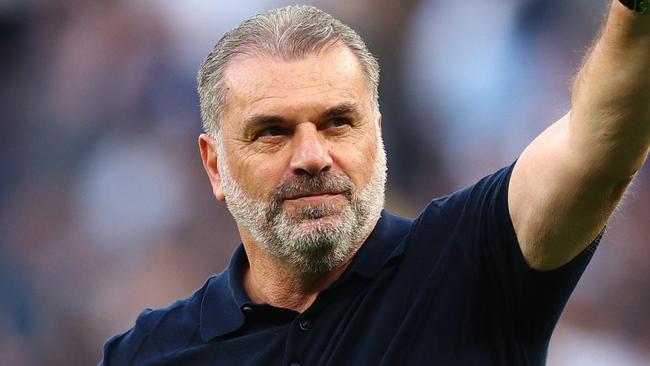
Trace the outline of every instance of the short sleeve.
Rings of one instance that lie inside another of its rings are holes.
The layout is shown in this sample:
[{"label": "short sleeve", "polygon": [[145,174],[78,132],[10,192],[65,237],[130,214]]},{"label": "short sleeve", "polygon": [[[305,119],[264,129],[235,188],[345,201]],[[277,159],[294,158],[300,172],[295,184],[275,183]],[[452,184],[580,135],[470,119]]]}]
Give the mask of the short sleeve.
[{"label": "short sleeve", "polygon": [[463,261],[448,258],[456,264],[457,270],[468,273],[466,286],[477,293],[483,307],[482,316],[490,318],[487,322],[493,326],[508,328],[502,332],[524,341],[549,340],[553,329],[569,297],[592,256],[601,236],[597,237],[586,249],[570,262],[555,270],[542,272],[531,269],[526,263],[516,238],[508,207],[508,185],[514,164],[482,179],[475,184],[431,204],[443,214],[451,231],[449,242],[452,248],[446,252],[451,256],[463,256]]}]

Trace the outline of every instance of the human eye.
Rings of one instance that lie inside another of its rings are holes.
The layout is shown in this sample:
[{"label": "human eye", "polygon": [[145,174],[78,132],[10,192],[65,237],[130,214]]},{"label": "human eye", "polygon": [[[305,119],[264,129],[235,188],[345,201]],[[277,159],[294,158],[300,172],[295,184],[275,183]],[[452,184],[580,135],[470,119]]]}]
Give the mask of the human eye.
[{"label": "human eye", "polygon": [[264,137],[272,137],[283,136],[287,134],[288,132],[286,129],[280,126],[270,126],[260,130],[257,134],[257,138]]},{"label": "human eye", "polygon": [[327,121],[326,128],[340,128],[353,125],[350,119],[343,117],[335,117],[333,118],[332,118]]}]

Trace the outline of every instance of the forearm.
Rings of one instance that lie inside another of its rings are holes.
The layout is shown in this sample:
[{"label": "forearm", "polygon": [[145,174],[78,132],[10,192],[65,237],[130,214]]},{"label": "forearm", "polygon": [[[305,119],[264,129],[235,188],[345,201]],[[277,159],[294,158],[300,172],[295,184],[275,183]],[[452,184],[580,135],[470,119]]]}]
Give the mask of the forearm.
[{"label": "forearm", "polygon": [[533,141],[521,155],[512,174],[509,187],[509,208],[514,227],[524,256],[531,267],[541,270],[555,269],[566,263],[586,247],[602,229],[621,197],[628,183],[644,162],[650,145],[650,14],[635,14],[615,0],[598,40],[594,45],[576,79],[573,90],[571,112],[550,127]]},{"label": "forearm", "polygon": [[572,95],[572,108],[568,131],[569,143],[577,165],[590,168],[586,172],[609,176],[615,179],[628,177],[634,174],[644,162],[650,143],[650,13],[642,14],[633,12],[614,0],[600,36],[586,60],[576,79]]}]

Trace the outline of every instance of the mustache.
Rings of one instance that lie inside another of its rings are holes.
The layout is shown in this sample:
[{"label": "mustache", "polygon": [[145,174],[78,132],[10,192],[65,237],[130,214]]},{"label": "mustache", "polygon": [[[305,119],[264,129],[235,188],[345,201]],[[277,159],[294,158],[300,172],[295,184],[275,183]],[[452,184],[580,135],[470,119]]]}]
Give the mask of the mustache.
[{"label": "mustache", "polygon": [[273,201],[277,202],[281,202],[288,199],[316,194],[343,194],[349,199],[351,199],[354,186],[349,177],[341,173],[333,173],[325,172],[314,176],[304,175],[297,175],[282,182],[274,191],[272,195]]}]

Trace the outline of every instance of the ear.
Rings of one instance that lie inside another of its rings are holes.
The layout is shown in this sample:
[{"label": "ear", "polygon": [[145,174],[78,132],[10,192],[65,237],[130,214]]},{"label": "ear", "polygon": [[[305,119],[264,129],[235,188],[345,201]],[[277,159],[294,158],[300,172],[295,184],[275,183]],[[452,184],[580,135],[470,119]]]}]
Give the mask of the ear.
[{"label": "ear", "polygon": [[201,134],[198,139],[200,153],[204,168],[209,178],[215,198],[220,201],[225,201],[221,179],[217,163],[218,159],[215,140],[206,134]]}]

